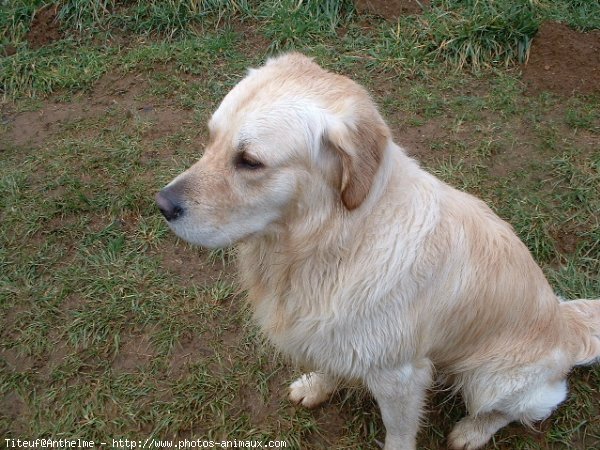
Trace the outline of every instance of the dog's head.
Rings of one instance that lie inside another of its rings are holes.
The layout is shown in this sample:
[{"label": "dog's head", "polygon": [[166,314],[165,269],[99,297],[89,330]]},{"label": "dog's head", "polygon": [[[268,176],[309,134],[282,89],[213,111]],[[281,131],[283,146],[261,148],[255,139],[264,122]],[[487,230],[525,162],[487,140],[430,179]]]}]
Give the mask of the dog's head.
[{"label": "dog's head", "polygon": [[321,214],[328,214],[338,207],[351,211],[359,207],[368,196],[390,136],[389,130],[366,91],[348,78],[325,71],[307,57],[293,53],[269,60],[262,68],[250,70],[247,76],[230,91],[209,121],[209,142],[201,159],[157,194],[157,204],[175,233],[191,243],[209,247],[225,246],[249,237],[266,234],[320,208]]}]

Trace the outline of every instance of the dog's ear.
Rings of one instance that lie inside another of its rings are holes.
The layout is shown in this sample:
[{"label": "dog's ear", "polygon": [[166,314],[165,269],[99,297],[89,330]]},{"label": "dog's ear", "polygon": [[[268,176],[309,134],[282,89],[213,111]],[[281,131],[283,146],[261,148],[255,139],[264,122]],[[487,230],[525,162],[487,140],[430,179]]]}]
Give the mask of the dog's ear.
[{"label": "dog's ear", "polygon": [[341,199],[345,207],[350,211],[360,206],[368,194],[381,162],[385,148],[390,137],[389,129],[378,115],[374,120],[359,120],[354,123],[344,123],[338,120],[329,123],[325,135],[325,139],[338,154],[342,164],[342,173],[340,187]]}]

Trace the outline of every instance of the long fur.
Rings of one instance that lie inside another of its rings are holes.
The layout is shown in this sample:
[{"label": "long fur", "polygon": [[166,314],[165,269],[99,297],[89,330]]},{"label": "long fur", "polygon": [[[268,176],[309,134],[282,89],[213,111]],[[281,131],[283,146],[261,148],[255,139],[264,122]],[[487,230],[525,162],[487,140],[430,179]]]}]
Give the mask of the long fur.
[{"label": "long fur", "polygon": [[[185,196],[186,217],[170,224],[177,234],[200,245],[214,246],[238,242],[241,279],[257,321],[273,343],[300,364],[311,366],[318,374],[300,379],[292,385],[291,398],[312,407],[325,400],[334,388],[333,380],[347,379],[365,382],[379,403],[387,430],[386,450],[413,448],[425,389],[431,385],[434,369],[462,392],[469,414],[452,432],[449,444],[455,448],[479,448],[496,430],[514,419],[529,422],[545,418],[566,396],[566,375],[574,365],[591,363],[600,356],[600,301],[560,302],[527,249],[508,224],[496,216],[481,200],[447,185],[425,171],[391,140],[391,133],[365,90],[348,79],[325,71],[303,55],[289,54],[272,60],[246,77],[225,99],[209,123],[212,139],[202,160],[173,182]],[[266,167],[252,173],[240,172],[229,166],[241,138]]]}]

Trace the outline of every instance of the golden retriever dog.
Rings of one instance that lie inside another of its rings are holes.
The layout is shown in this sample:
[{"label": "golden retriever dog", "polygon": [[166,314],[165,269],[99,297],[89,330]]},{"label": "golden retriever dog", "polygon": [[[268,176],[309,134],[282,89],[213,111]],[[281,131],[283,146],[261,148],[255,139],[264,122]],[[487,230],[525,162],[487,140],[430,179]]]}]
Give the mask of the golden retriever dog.
[{"label": "golden retriever dog", "polygon": [[573,366],[592,363],[600,358],[600,300],[560,301],[515,231],[479,199],[451,187],[425,171],[393,141],[388,127],[367,92],[350,79],[326,71],[302,54],[292,53],[268,60],[262,68],[249,70],[247,76],[228,93],[208,123],[210,139],[200,160],[157,193],[156,202],[175,234],[191,243],[211,248],[237,244],[242,284],[255,318],[273,344],[298,363],[315,370],[290,384],[290,400],[311,408],[327,400],[341,380],[364,383],[378,403],[386,430],[385,450],[414,449],[424,400],[436,376],[461,393],[469,413],[450,432],[449,447],[456,449],[475,449],[484,445],[497,430],[514,420],[529,423],[546,418],[567,396],[566,376]]}]

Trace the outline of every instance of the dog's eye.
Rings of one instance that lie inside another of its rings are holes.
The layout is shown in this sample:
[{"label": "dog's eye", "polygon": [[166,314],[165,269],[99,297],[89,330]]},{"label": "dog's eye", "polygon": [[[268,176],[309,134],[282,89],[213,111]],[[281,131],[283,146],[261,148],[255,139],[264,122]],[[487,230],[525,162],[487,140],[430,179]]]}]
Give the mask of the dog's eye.
[{"label": "dog's eye", "polygon": [[262,163],[256,159],[250,156],[245,152],[241,152],[236,156],[235,163],[235,167],[238,169],[243,169],[254,170],[259,169],[265,167]]}]

